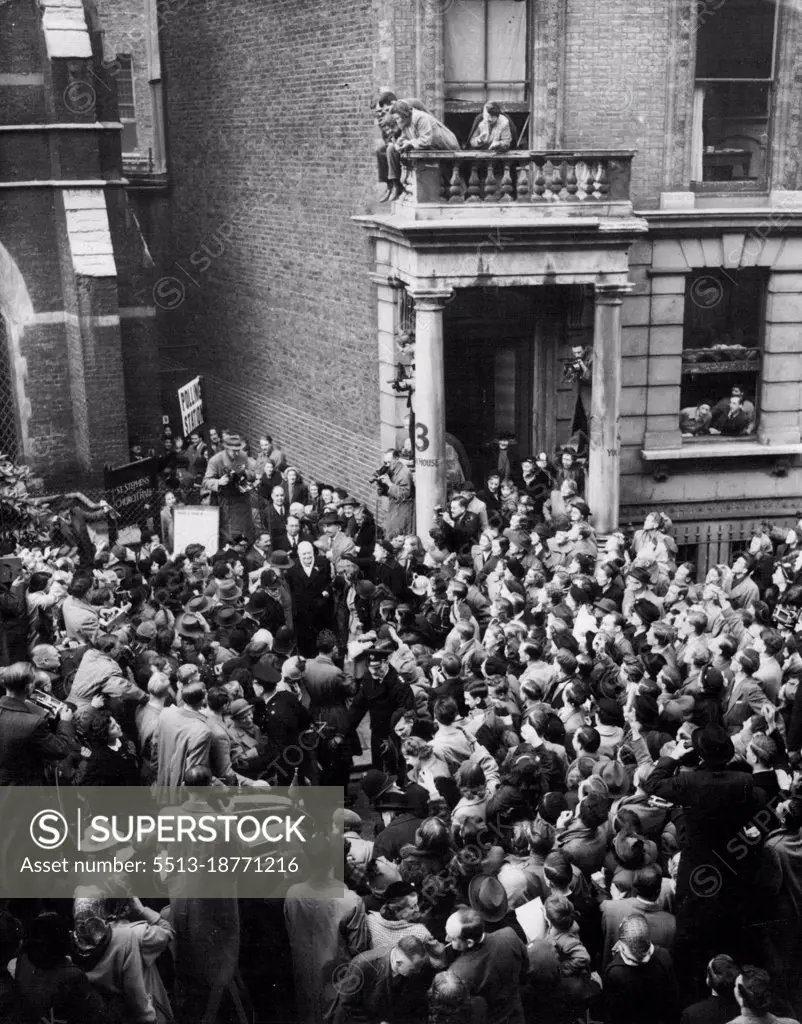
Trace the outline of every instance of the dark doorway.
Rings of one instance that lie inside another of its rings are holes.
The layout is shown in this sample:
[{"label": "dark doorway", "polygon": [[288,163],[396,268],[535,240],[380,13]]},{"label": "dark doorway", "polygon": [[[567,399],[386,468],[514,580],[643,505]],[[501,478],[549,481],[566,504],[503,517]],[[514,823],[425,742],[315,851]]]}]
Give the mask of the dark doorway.
[{"label": "dark doorway", "polygon": [[463,444],[471,464],[471,474],[478,486],[492,456],[490,442],[503,430],[515,435],[514,460],[538,447],[552,450],[556,425],[555,353],[565,330],[564,288],[462,288],[445,312],[446,430]]}]

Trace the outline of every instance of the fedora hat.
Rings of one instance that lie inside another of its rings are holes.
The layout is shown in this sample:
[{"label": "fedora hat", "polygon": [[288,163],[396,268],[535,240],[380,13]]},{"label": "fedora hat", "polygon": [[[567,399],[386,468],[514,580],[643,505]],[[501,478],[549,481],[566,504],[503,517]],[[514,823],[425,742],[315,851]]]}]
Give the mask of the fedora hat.
[{"label": "fedora hat", "polygon": [[222,628],[228,629],[232,628],[241,622],[242,618],[241,614],[236,608],[228,606],[222,606],[217,608],[214,614],[215,621],[218,626]]},{"label": "fedora hat", "polygon": [[236,602],[240,600],[242,596],[242,590],[237,585],[236,581],[232,579],[223,579],[217,585],[217,597],[222,602]]},{"label": "fedora hat", "polygon": [[272,649],[274,653],[282,655],[289,655],[294,651],[297,642],[295,634],[293,630],[286,626],[282,626],[276,631]]},{"label": "fedora hat", "polygon": [[375,804],[375,801],[395,786],[395,777],[381,770],[371,768],[366,771],[360,782],[360,785],[365,795],[371,804]]},{"label": "fedora hat", "polygon": [[207,630],[206,625],[200,616],[188,612],[177,617],[175,625],[176,632],[181,636],[192,637],[199,637],[204,636]]},{"label": "fedora hat", "polygon": [[269,597],[263,590],[256,590],[251,595],[245,606],[247,613],[260,613],[266,610],[269,606]]},{"label": "fedora hat", "polygon": [[331,525],[344,525],[343,519],[337,512],[328,512],[322,515],[318,521],[318,526],[325,527]]},{"label": "fedora hat", "polygon": [[270,565],[274,568],[287,569],[291,568],[293,564],[292,560],[287,552],[279,550],[280,551],[273,551],[270,556]]},{"label": "fedora hat", "polygon": [[410,803],[409,799],[405,793],[399,790],[390,790],[382,795],[374,802],[373,806],[376,811],[401,811],[410,809]]},{"label": "fedora hat", "polygon": [[376,593],[376,587],[370,580],[360,580],[356,586],[357,595],[363,599],[370,599],[374,597]]},{"label": "fedora hat", "polygon": [[228,708],[228,715],[233,718],[242,717],[253,711],[251,704],[243,698],[237,698],[231,702]]},{"label": "fedora hat", "polygon": [[695,731],[693,735],[693,740],[703,760],[709,764],[725,765],[734,757],[735,749],[728,733],[723,727],[710,723]]},{"label": "fedora hat", "polygon": [[649,626],[660,619],[660,609],[652,602],[645,598],[641,598],[634,602],[632,606],[632,611],[638,615],[646,626]]},{"label": "fedora hat", "polygon": [[470,880],[468,894],[470,906],[488,923],[495,923],[501,921],[506,915],[508,911],[508,902],[506,892],[500,881],[495,876],[479,874]]},{"label": "fedora hat", "polygon": [[208,596],[194,596],[185,603],[185,611],[198,615],[204,615],[213,609],[213,603]]}]

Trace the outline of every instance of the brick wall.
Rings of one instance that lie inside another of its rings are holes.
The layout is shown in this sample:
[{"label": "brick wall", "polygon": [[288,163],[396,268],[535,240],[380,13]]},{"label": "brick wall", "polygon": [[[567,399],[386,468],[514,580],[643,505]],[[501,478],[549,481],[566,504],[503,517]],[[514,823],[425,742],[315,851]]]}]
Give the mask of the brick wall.
[{"label": "brick wall", "polygon": [[153,144],[153,113],[148,76],[147,56],[145,42],[145,12],[142,0],[96,0],[103,41],[103,50],[110,87],[115,90],[121,68],[115,58],[119,54],[130,54],[132,59],[137,130],[136,160],[131,154],[126,153],[126,167],[140,166],[147,170],[149,149]]},{"label": "brick wall", "polygon": [[168,82],[167,119],[172,181],[170,249],[165,277],[156,290],[166,357],[203,373],[211,419],[254,436],[268,429],[308,474],[337,480],[363,494],[370,471],[378,465],[378,407],[375,287],[369,279],[369,241],[349,219],[373,198],[375,175],[370,98],[374,89],[375,29],[372,0],[279,0],[262,6],[239,0],[226,5],[201,0],[181,10],[162,9],[164,61]]},{"label": "brick wall", "polygon": [[633,164],[632,193],[636,205],[656,206],[661,183],[665,138],[666,74],[668,63],[670,5],[663,0],[639,0],[634,4],[625,0],[567,0],[564,87],[564,145],[569,148],[591,147],[633,149],[639,151]]}]

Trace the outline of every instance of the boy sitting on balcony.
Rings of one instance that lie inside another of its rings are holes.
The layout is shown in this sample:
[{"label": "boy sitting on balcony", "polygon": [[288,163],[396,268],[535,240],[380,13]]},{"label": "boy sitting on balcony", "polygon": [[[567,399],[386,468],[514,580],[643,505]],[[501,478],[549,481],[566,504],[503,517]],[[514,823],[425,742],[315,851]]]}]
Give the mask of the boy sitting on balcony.
[{"label": "boy sitting on balcony", "polygon": [[401,183],[401,154],[413,149],[446,150],[459,150],[459,144],[455,135],[439,120],[427,112],[412,107],[410,103],[402,100],[395,102],[391,108],[393,119],[400,133],[400,139],[387,148],[388,174],[388,186],[392,187],[391,199],[398,199],[405,191]]},{"label": "boy sitting on balcony", "polygon": [[483,113],[477,116],[472,126],[468,144],[470,148],[504,152],[508,151],[513,145],[513,132],[511,120],[508,116],[502,113],[499,104],[495,102],[490,102],[484,105]]}]

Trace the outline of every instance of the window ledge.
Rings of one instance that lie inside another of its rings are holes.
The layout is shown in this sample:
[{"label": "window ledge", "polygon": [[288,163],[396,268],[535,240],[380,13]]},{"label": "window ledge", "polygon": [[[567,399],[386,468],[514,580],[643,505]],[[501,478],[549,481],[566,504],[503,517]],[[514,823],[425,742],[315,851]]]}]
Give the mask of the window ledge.
[{"label": "window ledge", "polygon": [[663,449],[642,449],[640,453],[642,459],[647,462],[684,461],[697,459],[743,457],[776,457],[802,454],[802,443],[762,444],[757,441],[724,441],[718,442],[689,443],[678,447]]}]

